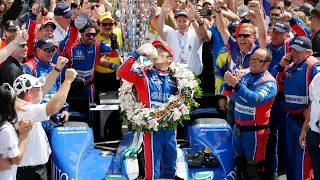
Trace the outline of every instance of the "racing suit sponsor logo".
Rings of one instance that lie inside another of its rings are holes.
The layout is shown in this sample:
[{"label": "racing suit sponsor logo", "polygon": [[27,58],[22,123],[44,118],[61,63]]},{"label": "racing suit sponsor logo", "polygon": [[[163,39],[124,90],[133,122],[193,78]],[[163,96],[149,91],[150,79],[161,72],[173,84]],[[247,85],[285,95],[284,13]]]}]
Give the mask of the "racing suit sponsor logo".
[{"label": "racing suit sponsor logo", "polygon": [[87,127],[58,127],[57,130],[58,130],[58,134],[85,134],[87,133],[86,128]]},{"label": "racing suit sponsor logo", "polygon": [[285,95],[285,98],[286,102],[294,104],[307,104],[308,102],[308,97],[306,96],[288,95]]},{"label": "racing suit sponsor logo", "polygon": [[151,95],[151,99],[153,100],[157,100],[163,102],[167,101],[167,100],[170,96],[171,95],[167,93],[157,92],[152,92]]},{"label": "racing suit sponsor logo", "polygon": [[236,102],[235,103],[235,110],[239,112],[240,113],[244,114],[251,115],[255,116],[256,114],[256,108],[254,107],[245,106],[240,104]]},{"label": "racing suit sponsor logo", "polygon": [[84,54],[82,50],[76,50],[74,57],[75,61],[76,59],[81,60],[85,60],[85,58]]},{"label": "racing suit sponsor logo", "polygon": [[89,70],[76,70],[78,74],[78,76],[85,78],[92,76],[93,72],[93,69]]}]

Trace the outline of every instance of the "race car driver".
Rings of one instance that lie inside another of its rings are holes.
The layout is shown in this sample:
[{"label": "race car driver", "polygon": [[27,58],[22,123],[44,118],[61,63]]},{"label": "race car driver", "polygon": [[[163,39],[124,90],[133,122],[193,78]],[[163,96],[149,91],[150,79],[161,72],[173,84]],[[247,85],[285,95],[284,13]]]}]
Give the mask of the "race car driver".
[{"label": "race car driver", "polygon": [[[173,51],[169,46],[158,40],[156,40],[151,43],[158,50],[158,58],[154,58],[152,59],[154,66],[151,70],[144,69],[140,69],[140,71],[131,71],[132,66],[141,55],[150,55],[145,53],[145,49],[140,48],[130,54],[126,61],[122,64],[118,70],[118,73],[120,77],[129,82],[134,83],[139,95],[139,101],[143,103],[147,107],[152,107],[164,104],[168,101],[167,97],[174,95],[178,92],[176,81],[169,73],[169,65],[173,60]],[[145,175],[144,179],[155,179],[164,178],[171,179],[175,176],[176,170],[176,162],[177,156],[176,145],[175,130],[169,130],[159,129],[161,130],[151,133],[144,133],[144,144],[145,166]],[[162,171],[160,171],[160,163],[161,167]]]},{"label": "race car driver", "polygon": [[36,43],[36,33],[37,33],[40,39],[46,37],[50,38],[51,39],[56,43],[54,44],[58,47],[53,56],[52,61],[54,64],[57,62],[58,56],[65,56],[65,52],[70,49],[77,39],[78,37],[78,29],[75,27],[74,22],[74,18],[77,16],[72,16],[73,11],[70,8],[67,4],[58,4],[59,8],[63,8],[66,13],[65,17],[66,16],[70,16],[71,20],[68,32],[66,36],[63,40],[59,41],[54,41],[54,31],[56,29],[56,25],[52,22],[48,21],[43,23],[40,27],[38,32],[36,32],[37,21],[37,17],[40,12],[41,12],[40,5],[36,3],[34,3],[32,7],[32,12],[29,16],[27,21],[26,28],[28,32],[28,48],[27,55],[29,59],[33,58],[36,54],[35,53],[35,49],[38,47],[35,47]]},{"label": "race car driver", "polygon": [[291,51],[284,56],[283,57],[280,62],[274,69],[273,76],[276,77],[280,87],[283,86],[283,92],[285,96],[285,105],[287,113],[286,126],[287,148],[291,151],[288,151],[288,156],[290,157],[288,165],[292,171],[287,172],[287,176],[294,180],[302,180],[311,179],[312,173],[312,169],[309,156],[305,148],[301,148],[299,144],[299,139],[301,131],[302,125],[304,121],[309,103],[309,95],[308,88],[314,76],[320,71],[319,62],[317,59],[312,56],[312,44],[310,39],[302,36],[298,36],[291,45]]},{"label": "race car driver", "polygon": [[[222,91],[222,95],[228,95],[235,94],[235,124],[233,131],[233,144],[235,151],[236,159],[236,163],[238,170],[238,177],[244,177],[245,180],[248,176],[252,179],[265,179],[266,175],[264,171],[264,164],[266,147],[269,131],[268,127],[271,107],[278,90],[277,83],[273,76],[267,71],[272,58],[271,53],[266,49],[258,48],[253,54],[250,59],[249,68],[250,72],[246,73],[238,81],[238,75],[234,75],[229,71],[225,73],[224,78],[225,79],[224,88]],[[244,69],[242,71],[248,71],[248,69]]]},{"label": "race car driver", "polygon": [[[63,66],[58,63],[55,65],[51,62],[57,47],[51,39],[46,37],[37,41],[36,57],[30,60],[25,64],[24,64],[22,68],[24,73],[32,75],[36,77],[43,77],[48,75],[52,70],[60,72],[64,66],[69,60],[64,57],[58,57],[58,61],[60,60],[65,62]],[[50,117],[51,121],[57,124],[61,124],[60,119],[63,118],[63,121],[67,121],[69,117],[68,110],[68,105],[69,104],[65,103],[64,107],[61,108],[60,112],[61,114],[58,113]],[[48,93],[43,97],[42,103],[48,102],[51,98],[57,92],[61,85],[61,75],[56,79],[56,83],[52,87]],[[48,138],[50,139],[50,132],[53,127],[49,121],[43,121],[42,124],[47,133]]]},{"label": "race car driver", "polygon": [[96,40],[97,33],[95,28],[93,26],[90,21],[87,21],[83,28],[80,29],[81,37],[80,41],[74,44],[71,49],[68,50],[66,56],[69,60],[67,67],[70,68],[74,68],[78,72],[78,76],[85,79],[88,84],[92,84],[91,86],[87,87],[85,91],[85,95],[89,97],[90,102],[93,102],[95,93],[94,90],[94,86],[92,83],[94,79],[94,71],[97,65],[107,68],[109,68],[109,64],[107,60],[100,58],[105,55],[107,56],[112,55],[113,57],[118,56],[116,49],[112,49],[110,45],[103,41]]}]

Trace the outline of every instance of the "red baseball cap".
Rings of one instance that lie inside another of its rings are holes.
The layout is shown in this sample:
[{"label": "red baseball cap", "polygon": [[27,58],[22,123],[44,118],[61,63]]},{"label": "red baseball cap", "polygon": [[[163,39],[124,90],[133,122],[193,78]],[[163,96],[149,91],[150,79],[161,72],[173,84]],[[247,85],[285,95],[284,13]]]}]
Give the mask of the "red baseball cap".
[{"label": "red baseball cap", "polygon": [[172,58],[174,58],[174,56],[173,51],[171,47],[165,43],[159,40],[154,40],[152,43],[152,44],[155,48],[159,47],[163,47],[165,50],[169,52]]}]

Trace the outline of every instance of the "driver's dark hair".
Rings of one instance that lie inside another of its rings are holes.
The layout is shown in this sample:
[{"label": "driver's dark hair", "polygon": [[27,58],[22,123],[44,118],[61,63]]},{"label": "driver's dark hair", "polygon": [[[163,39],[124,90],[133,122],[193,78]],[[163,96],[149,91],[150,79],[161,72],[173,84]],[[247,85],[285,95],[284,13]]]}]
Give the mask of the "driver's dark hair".
[{"label": "driver's dark hair", "polygon": [[12,93],[10,85],[6,83],[5,83],[1,86],[0,87],[0,127],[6,123],[6,122],[10,122],[11,124],[15,124],[17,120],[16,118],[17,116],[14,105],[16,98],[16,94],[12,95]]}]

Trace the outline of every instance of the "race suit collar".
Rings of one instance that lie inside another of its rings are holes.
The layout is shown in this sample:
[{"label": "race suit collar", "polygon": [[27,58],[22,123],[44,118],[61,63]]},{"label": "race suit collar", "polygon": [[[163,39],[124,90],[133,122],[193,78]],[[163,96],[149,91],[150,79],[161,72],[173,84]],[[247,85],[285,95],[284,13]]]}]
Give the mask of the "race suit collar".
[{"label": "race suit collar", "polygon": [[46,63],[38,59],[38,56],[37,58],[36,56],[35,61],[37,61],[37,63],[41,66],[46,68],[51,67],[51,64],[50,63]]},{"label": "race suit collar", "polygon": [[162,70],[157,69],[154,65],[153,68],[153,69],[156,73],[157,71],[157,74],[162,75],[168,75],[169,74],[169,70],[164,71]]}]

